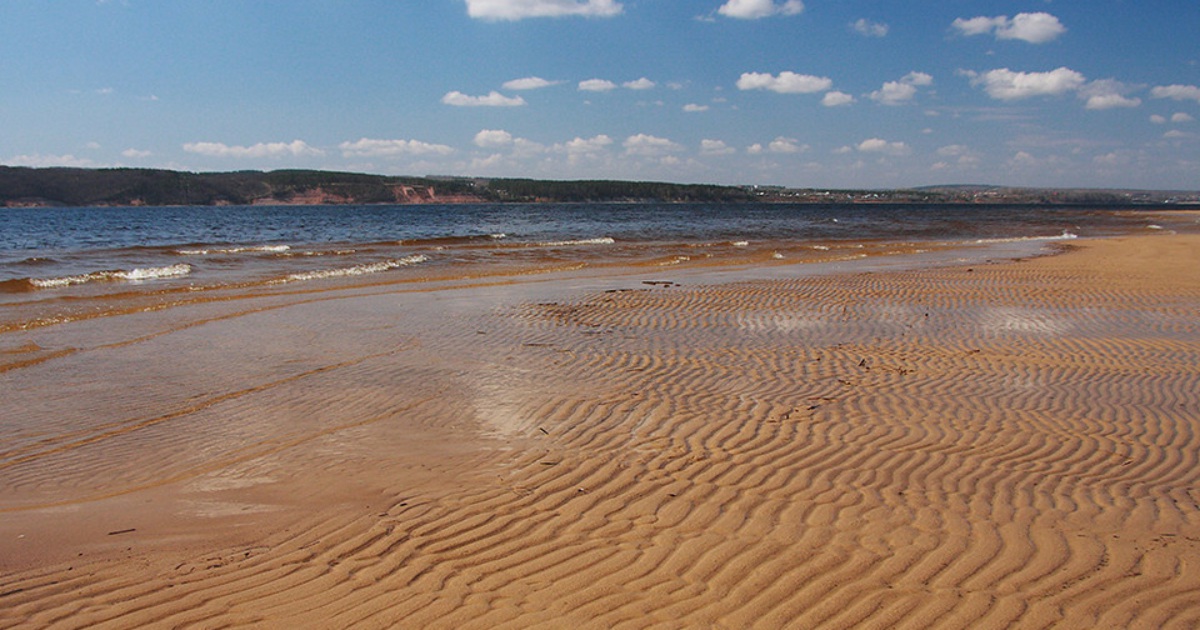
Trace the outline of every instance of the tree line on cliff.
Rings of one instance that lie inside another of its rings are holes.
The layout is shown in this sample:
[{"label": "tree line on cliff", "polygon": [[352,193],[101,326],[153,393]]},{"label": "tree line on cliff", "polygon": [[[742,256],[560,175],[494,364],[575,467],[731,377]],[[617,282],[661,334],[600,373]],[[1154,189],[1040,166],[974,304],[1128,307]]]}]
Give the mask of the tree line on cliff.
[{"label": "tree line on cliff", "polygon": [[250,171],[198,173],[153,169],[116,168],[107,169],[0,167],[0,205],[13,206],[239,205],[282,203],[380,204],[451,201],[505,202],[676,201],[722,202],[751,200],[751,196],[744,188],[727,186],[611,181],[548,181],[525,179],[422,178],[305,170]]},{"label": "tree line on cliff", "polygon": [[797,189],[774,186],[731,186],[600,180],[557,181],[514,178],[406,177],[310,170],[247,171],[200,173],[153,169],[119,168],[104,169],[0,167],[0,207],[31,206],[134,206],[316,204],[376,204],[494,202],[699,202],[704,203],[765,202],[838,204],[847,203],[934,203],[1092,205],[1200,204],[1200,192],[1009,188],[993,186],[941,186],[894,190],[859,190]]}]

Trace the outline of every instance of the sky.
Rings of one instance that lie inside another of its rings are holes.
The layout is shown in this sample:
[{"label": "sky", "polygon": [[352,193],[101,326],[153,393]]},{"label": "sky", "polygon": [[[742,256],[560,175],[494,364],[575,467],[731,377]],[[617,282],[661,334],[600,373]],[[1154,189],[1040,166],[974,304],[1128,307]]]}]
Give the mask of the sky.
[{"label": "sky", "polygon": [[150,167],[196,172],[305,168],[400,175],[632,180],[827,188],[888,188],[951,184],[1200,190],[1200,7],[1195,0],[874,0],[0,0],[0,164],[15,166]]}]

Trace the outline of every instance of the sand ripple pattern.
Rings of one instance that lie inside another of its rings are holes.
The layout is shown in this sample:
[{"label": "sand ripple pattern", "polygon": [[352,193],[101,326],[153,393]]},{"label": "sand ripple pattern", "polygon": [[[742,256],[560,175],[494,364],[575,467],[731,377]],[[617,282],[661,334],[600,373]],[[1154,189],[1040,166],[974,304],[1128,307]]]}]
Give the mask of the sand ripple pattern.
[{"label": "sand ripple pattern", "polygon": [[[535,303],[449,324],[440,339],[424,338],[420,348],[339,363],[306,378],[384,383],[383,375],[424,383],[414,395],[381,399],[350,415],[403,414],[417,427],[482,440],[415,485],[401,465],[371,458],[370,467],[388,466],[370,508],[316,509],[256,543],[186,558],[145,555],[147,568],[137,580],[105,563],[12,572],[0,584],[0,625],[52,627],[167,627],[264,626],[507,628],[551,627],[880,628],[1192,628],[1200,625],[1200,261],[1192,240],[1116,272],[1103,264],[1122,244],[1104,242],[1065,256],[977,267],[803,278],[712,286],[637,286],[567,301]],[[343,439],[361,443],[381,437],[382,425],[364,425]],[[328,471],[349,475],[361,460],[321,458]],[[5,460],[10,477],[25,466],[14,453]],[[1145,275],[1167,264],[1171,280]],[[336,381],[316,390],[332,396]]]}]

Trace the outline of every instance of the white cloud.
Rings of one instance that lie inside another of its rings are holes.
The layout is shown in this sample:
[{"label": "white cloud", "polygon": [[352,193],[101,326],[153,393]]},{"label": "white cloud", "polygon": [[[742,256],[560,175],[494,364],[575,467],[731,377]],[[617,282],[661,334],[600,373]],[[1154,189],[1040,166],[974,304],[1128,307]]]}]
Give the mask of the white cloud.
[{"label": "white cloud", "polygon": [[727,145],[723,140],[702,139],[701,144],[701,154],[710,156],[731,154],[736,153],[736,149]]},{"label": "white cloud", "polygon": [[802,0],[787,0],[777,3],[772,0],[729,0],[720,6],[717,12],[727,17],[742,19],[757,19],[779,15],[787,16],[800,14],[805,9]]},{"label": "white cloud", "polygon": [[448,155],[454,152],[453,148],[445,145],[435,144],[415,140],[393,139],[376,139],[362,138],[354,142],[343,142],[338,146],[344,157],[390,157],[402,155],[420,156],[425,155]]},{"label": "white cloud", "polygon": [[926,73],[914,71],[906,75],[901,80],[901,82],[909,85],[920,86],[930,86],[933,82],[933,77]]},{"label": "white cloud", "polygon": [[1040,166],[1041,162],[1036,157],[1029,153],[1024,151],[1018,151],[1008,162],[1009,165],[1013,167],[1024,168],[1031,168]]},{"label": "white cloud", "polygon": [[1174,84],[1174,85],[1154,87],[1151,91],[1151,96],[1155,98],[1168,98],[1176,100],[1194,100],[1200,103],[1200,87],[1189,85],[1184,85]]},{"label": "white cloud", "polygon": [[617,85],[611,81],[600,79],[590,79],[579,82],[578,87],[579,91],[605,92],[613,90],[617,88]]},{"label": "white cloud", "polygon": [[822,105],[829,107],[834,107],[846,105],[854,103],[855,99],[852,95],[838,91],[830,91],[825,94],[822,99]]},{"label": "white cloud", "polygon": [[511,133],[503,130],[488,130],[484,129],[477,133],[473,141],[475,145],[484,148],[497,148],[509,146],[513,144],[514,138]]},{"label": "white cloud", "polygon": [[1124,96],[1130,89],[1122,83],[1112,79],[1107,79],[1092,82],[1082,87],[1079,92],[1080,97],[1086,99],[1086,109],[1093,110],[1103,110],[1115,108],[1129,108],[1141,106],[1141,99]]},{"label": "white cloud", "polygon": [[610,17],[622,14],[623,6],[614,0],[466,0],[468,15],[473,18],[495,21],[513,21],[527,18],[579,16],[590,17]]},{"label": "white cloud", "polygon": [[1009,22],[1004,25],[997,27],[996,34],[997,39],[1017,39],[1031,43],[1043,43],[1051,41],[1067,31],[1056,16],[1042,12],[1036,13],[1021,13],[1017,15]]},{"label": "white cloud", "polygon": [[250,146],[228,145],[217,142],[203,142],[187,143],[183,145],[184,151],[212,157],[231,158],[277,158],[290,156],[295,157],[324,155],[324,151],[313,147],[300,140],[295,140],[289,143],[278,142],[270,143],[258,143]]},{"label": "white cloud", "polygon": [[826,77],[800,74],[789,71],[783,71],[777,77],[768,73],[743,73],[735,85],[741,90],[749,90],[762,89],[780,93],[813,93],[829,90],[832,86],[832,80]]},{"label": "white cloud", "polygon": [[1055,16],[1042,12],[1035,13],[1019,13],[1011,19],[1005,16],[990,17],[958,18],[952,23],[952,27],[964,36],[972,36],[993,33],[999,40],[1016,39],[1036,44],[1044,43],[1054,40],[1067,30]]},{"label": "white cloud", "polygon": [[980,16],[972,18],[957,18],[952,24],[952,28],[957,29],[963,36],[972,36],[986,34],[1007,22],[1007,18],[1002,16],[994,18]]},{"label": "white cloud", "polygon": [[602,134],[589,138],[577,137],[565,143],[553,145],[553,151],[567,154],[569,162],[576,163],[581,160],[595,158],[601,156],[614,142],[609,136]]},{"label": "white cloud", "polygon": [[810,146],[799,144],[799,141],[793,138],[780,137],[776,138],[767,145],[767,152],[785,154],[799,153],[807,150]]},{"label": "white cloud", "polygon": [[689,103],[683,107],[683,111],[691,113],[708,111],[711,108],[707,105]]},{"label": "white cloud", "polygon": [[16,156],[3,162],[11,166],[44,167],[71,167],[84,168],[97,166],[94,161],[84,158],[78,158],[71,154],[57,155],[28,154]]},{"label": "white cloud", "polygon": [[623,83],[623,87],[634,90],[645,90],[654,88],[657,84],[655,82],[648,79],[648,78],[643,77],[634,81],[630,81]]},{"label": "white cloud", "polygon": [[857,146],[857,150],[861,152],[872,153],[877,153],[900,156],[909,154],[911,150],[904,142],[891,142],[878,138],[872,138],[863,141]]},{"label": "white cloud", "polygon": [[933,83],[932,75],[914,71],[897,81],[885,82],[879,90],[873,92],[868,96],[873,100],[885,105],[900,105],[911,101],[917,93],[917,86],[927,86]]},{"label": "white cloud", "polygon": [[916,87],[911,85],[898,82],[885,82],[880,90],[873,91],[869,96],[874,101],[887,105],[897,105],[909,102],[914,98],[917,91]]},{"label": "white cloud", "polygon": [[885,37],[889,31],[889,26],[884,23],[880,23],[872,22],[864,18],[861,18],[850,25],[855,32],[867,37]]},{"label": "white cloud", "polygon": [[1132,162],[1131,158],[1127,155],[1113,151],[1102,155],[1098,155],[1093,158],[1093,163],[1101,166],[1112,167],[1127,166]]},{"label": "white cloud", "polygon": [[652,156],[661,156],[672,152],[681,151],[683,147],[668,139],[645,134],[637,134],[627,138],[623,143],[627,155]]},{"label": "white cloud", "polygon": [[120,153],[124,157],[134,159],[148,157],[152,155],[152,152],[147,150],[140,150],[133,148],[128,148]]},{"label": "white cloud", "polygon": [[955,144],[941,147],[936,151],[937,155],[947,158],[954,158],[953,163],[945,161],[941,161],[931,166],[935,170],[943,170],[951,168],[955,166],[967,169],[978,167],[981,159],[973,153],[968,146]]},{"label": "white cloud", "polygon": [[521,96],[507,97],[493,90],[487,96],[470,96],[458,91],[451,91],[442,98],[441,102],[448,105],[463,107],[513,107],[527,105],[526,101]]},{"label": "white cloud", "polygon": [[1184,123],[1191,122],[1195,121],[1195,118],[1188,114],[1183,112],[1179,112],[1172,115],[1171,122],[1176,123]]},{"label": "white cloud", "polygon": [[1165,124],[1168,119],[1163,116],[1155,114],[1150,116],[1150,121],[1155,124]]},{"label": "white cloud", "polygon": [[556,85],[560,82],[546,80],[535,76],[506,81],[502,86],[504,89],[517,91],[522,90],[533,90]]},{"label": "white cloud", "polygon": [[[497,130],[483,129],[474,136],[473,143],[480,148],[494,150],[511,149],[510,153],[512,157],[521,158],[535,156],[545,152],[546,148],[539,143],[524,138],[516,137],[504,130]],[[474,163],[486,166],[495,164],[501,159],[501,155],[494,155],[482,160],[476,159]]]},{"label": "white cloud", "polygon": [[1063,66],[1055,70],[1047,72],[1015,72],[1006,68],[992,70],[981,75],[970,73],[972,85],[982,85],[991,98],[1001,100],[1016,100],[1045,95],[1059,95],[1082,88],[1086,80],[1082,74]]}]

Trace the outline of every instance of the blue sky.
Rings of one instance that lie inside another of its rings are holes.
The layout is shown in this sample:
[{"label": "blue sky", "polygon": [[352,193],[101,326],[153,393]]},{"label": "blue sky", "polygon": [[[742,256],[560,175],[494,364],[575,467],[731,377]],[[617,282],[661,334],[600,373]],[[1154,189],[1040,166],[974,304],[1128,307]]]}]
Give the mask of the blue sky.
[{"label": "blue sky", "polygon": [[33,166],[148,167],[203,171],[311,168],[406,175],[512,176],[557,179],[599,178],[824,187],[882,188],[952,183],[1077,187],[1200,189],[1200,9],[1195,0],[978,1],[732,0],[0,0],[0,164]]}]

